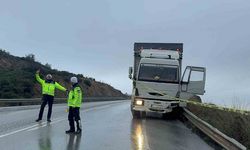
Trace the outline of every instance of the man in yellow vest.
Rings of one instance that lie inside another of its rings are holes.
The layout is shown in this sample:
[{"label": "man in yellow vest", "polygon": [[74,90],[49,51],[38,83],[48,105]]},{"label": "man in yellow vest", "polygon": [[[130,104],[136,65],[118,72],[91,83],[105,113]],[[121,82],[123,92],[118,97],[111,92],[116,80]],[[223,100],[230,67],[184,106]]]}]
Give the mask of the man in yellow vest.
[{"label": "man in yellow vest", "polygon": [[[69,110],[68,117],[70,129],[66,131],[66,134],[73,133],[80,134],[82,130],[81,129],[80,109],[82,101],[82,95],[83,97],[82,91],[78,83],[78,81],[76,77],[71,77],[70,82],[71,80],[72,86],[72,87],[70,91],[69,90],[68,101],[67,99],[68,103]],[[76,123],[77,129],[75,132],[75,125],[74,120]]]},{"label": "man in yellow vest", "polygon": [[46,80],[41,79],[39,75],[40,71],[39,69],[36,73],[36,80],[41,84],[42,88],[42,103],[40,109],[39,115],[37,120],[35,121],[38,122],[41,120],[42,120],[43,114],[44,109],[47,103],[48,103],[48,108],[47,121],[50,122],[51,122],[51,118],[52,108],[55,92],[55,89],[58,89],[62,91],[66,91],[66,88],[65,88],[58,83],[52,80],[52,75],[50,74],[46,75]]}]

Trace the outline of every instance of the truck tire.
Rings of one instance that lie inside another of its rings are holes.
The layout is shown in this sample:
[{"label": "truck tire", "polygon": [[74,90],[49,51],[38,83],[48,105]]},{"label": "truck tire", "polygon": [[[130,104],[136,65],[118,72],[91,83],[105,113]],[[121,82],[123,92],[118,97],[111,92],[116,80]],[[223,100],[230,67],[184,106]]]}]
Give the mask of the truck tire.
[{"label": "truck tire", "polygon": [[142,118],[146,118],[146,112],[141,112],[141,114]]},{"label": "truck tire", "polygon": [[181,110],[183,110],[179,107],[177,107],[173,109],[172,112],[162,114],[162,119],[172,120],[175,119],[173,120],[180,118],[180,116],[182,112]]},{"label": "truck tire", "polygon": [[134,118],[141,118],[141,112],[139,111],[132,110],[133,119]]},{"label": "truck tire", "polygon": [[163,114],[162,115],[162,119],[164,119],[164,120],[169,118],[169,113],[165,113]]},{"label": "truck tire", "polygon": [[134,118],[139,118],[137,119],[141,118],[145,118],[146,116],[146,112],[142,111],[138,111],[132,110],[133,119]]}]

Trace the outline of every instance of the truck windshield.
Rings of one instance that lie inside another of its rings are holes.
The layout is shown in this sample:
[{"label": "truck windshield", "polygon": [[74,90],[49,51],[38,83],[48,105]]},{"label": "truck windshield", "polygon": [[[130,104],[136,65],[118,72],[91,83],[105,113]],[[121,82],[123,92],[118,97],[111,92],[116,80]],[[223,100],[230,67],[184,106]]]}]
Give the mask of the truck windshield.
[{"label": "truck windshield", "polygon": [[178,66],[161,65],[151,64],[141,64],[140,67],[138,80],[142,81],[159,82],[174,83],[178,83]]}]

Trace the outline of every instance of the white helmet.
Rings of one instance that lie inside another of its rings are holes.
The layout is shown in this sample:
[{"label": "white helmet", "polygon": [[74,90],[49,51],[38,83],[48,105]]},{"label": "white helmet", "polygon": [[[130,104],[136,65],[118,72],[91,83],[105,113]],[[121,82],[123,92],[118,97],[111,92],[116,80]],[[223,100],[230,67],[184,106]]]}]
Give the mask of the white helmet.
[{"label": "white helmet", "polygon": [[70,79],[71,83],[78,83],[78,81],[77,77],[71,77]]},{"label": "white helmet", "polygon": [[51,78],[52,80],[52,75],[51,74],[47,74],[46,77],[46,79],[50,80]]}]

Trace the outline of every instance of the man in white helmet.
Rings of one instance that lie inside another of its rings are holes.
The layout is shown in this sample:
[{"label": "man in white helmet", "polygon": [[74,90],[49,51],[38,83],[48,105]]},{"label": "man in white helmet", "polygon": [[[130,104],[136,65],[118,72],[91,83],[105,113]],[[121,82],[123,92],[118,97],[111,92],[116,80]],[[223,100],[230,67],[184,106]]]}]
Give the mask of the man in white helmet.
[{"label": "man in white helmet", "polygon": [[44,109],[48,102],[48,108],[47,121],[50,122],[51,122],[52,107],[55,93],[55,89],[58,89],[62,91],[66,91],[66,89],[58,83],[52,80],[52,76],[51,74],[47,74],[46,76],[46,80],[41,79],[39,74],[40,72],[40,70],[39,69],[36,73],[36,80],[41,84],[42,88],[42,102],[39,113],[38,118],[36,121],[36,122],[40,122],[38,121],[42,120],[43,114]]},{"label": "man in white helmet", "polygon": [[[70,129],[66,131],[66,134],[71,133],[77,133],[77,134],[81,133],[82,130],[81,129],[80,109],[82,101],[82,96],[83,96],[81,88],[78,83],[78,79],[75,77],[71,77],[70,82],[72,83],[72,87],[70,91],[69,90],[68,99],[69,112],[68,117]],[[75,123],[73,122],[76,122],[77,130],[75,130]]]}]

